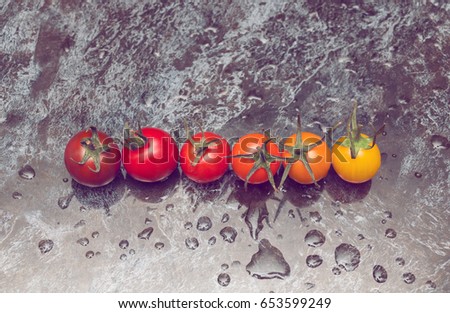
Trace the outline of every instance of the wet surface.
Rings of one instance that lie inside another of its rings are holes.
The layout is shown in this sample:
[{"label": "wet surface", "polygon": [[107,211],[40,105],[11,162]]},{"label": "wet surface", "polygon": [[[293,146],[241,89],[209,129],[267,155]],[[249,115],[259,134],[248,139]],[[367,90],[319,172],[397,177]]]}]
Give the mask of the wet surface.
[{"label": "wet surface", "polygon": [[[0,291],[21,292],[306,292],[450,292],[450,143],[449,75],[450,71],[450,7],[442,1],[422,1],[409,4],[371,4],[357,5],[303,1],[220,2],[210,6],[168,0],[154,4],[137,1],[110,1],[106,7],[99,1],[6,1],[0,8]],[[266,128],[283,137],[295,132],[295,115],[300,111],[305,129],[318,132],[349,115],[352,98],[359,101],[359,122],[387,127],[378,141],[383,156],[381,169],[372,181],[356,186],[342,181],[333,171],[318,186],[301,186],[288,179],[282,191],[274,192],[269,185],[253,186],[245,193],[243,185],[231,172],[217,182],[200,187],[176,172],[164,182],[147,185],[119,175],[109,186],[91,190],[70,180],[62,159],[65,144],[74,133],[91,125],[118,138],[126,120],[161,128],[182,136],[183,120],[203,122],[203,127],[231,139]]]}]

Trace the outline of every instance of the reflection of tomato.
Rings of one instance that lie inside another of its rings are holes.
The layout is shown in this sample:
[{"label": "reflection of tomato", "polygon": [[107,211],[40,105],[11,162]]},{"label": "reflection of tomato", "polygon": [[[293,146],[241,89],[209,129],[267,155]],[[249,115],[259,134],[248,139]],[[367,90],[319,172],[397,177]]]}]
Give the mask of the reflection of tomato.
[{"label": "reflection of tomato", "polygon": [[178,162],[178,148],[175,141],[170,134],[161,129],[145,127],[141,129],[140,137],[137,132],[131,132],[131,138],[125,138],[125,144],[123,150],[123,164],[125,169],[130,176],[137,180],[145,182],[153,182],[160,181],[166,178],[177,168]]},{"label": "reflection of tomato", "polygon": [[[350,147],[346,146],[345,143],[346,137],[344,136],[339,139],[333,146],[332,165],[337,174],[344,180],[353,183],[363,183],[373,178],[377,172],[381,164],[381,155],[378,146],[375,144],[371,149],[360,149],[358,153],[354,159],[351,158],[351,152]],[[361,138],[368,138],[366,134],[361,134]]]},{"label": "reflection of tomato", "polygon": [[114,180],[120,168],[120,161],[121,157],[119,148],[108,135],[102,132],[98,131],[93,127],[88,130],[84,130],[77,133],[70,139],[66,146],[64,154],[64,159],[65,165],[69,173],[74,180],[83,185],[91,187],[98,187],[106,185]]},{"label": "reflection of tomato", "polygon": [[[226,156],[231,154],[230,146],[226,140],[217,134],[209,132],[203,132],[192,136],[192,140],[199,147],[195,147],[188,139],[181,148],[180,157],[180,163],[183,173],[192,180],[198,183],[208,183],[219,179],[224,175],[228,168],[229,160]],[[195,165],[196,158],[198,159]]]},{"label": "reflection of tomato", "polygon": [[[233,146],[232,153],[232,169],[240,179],[246,181],[247,177],[254,167],[255,163],[260,165],[259,167],[248,180],[248,183],[255,184],[263,183],[269,180],[268,171],[269,169],[273,177],[278,170],[281,164],[280,161],[272,159],[269,155],[281,157],[277,144],[269,142],[264,146],[264,142],[268,139],[265,135],[257,133],[246,135],[240,138],[238,142]],[[239,155],[252,155],[252,153],[255,158],[235,157]]]},{"label": "reflection of tomato", "polygon": [[[322,143],[310,150],[306,153],[307,159],[313,173],[316,182],[326,177],[331,165],[331,151],[323,140]],[[311,177],[302,161],[298,160],[293,163],[289,172],[289,177],[299,183],[304,184],[310,184],[314,183],[313,177]],[[302,132],[302,144],[305,146],[316,143],[317,141],[321,140],[321,137],[313,133],[307,132]],[[285,146],[294,147],[297,136],[298,135],[294,134],[285,141]],[[282,156],[286,158],[292,157],[291,153],[284,149]],[[287,162],[282,162],[285,167]]]}]

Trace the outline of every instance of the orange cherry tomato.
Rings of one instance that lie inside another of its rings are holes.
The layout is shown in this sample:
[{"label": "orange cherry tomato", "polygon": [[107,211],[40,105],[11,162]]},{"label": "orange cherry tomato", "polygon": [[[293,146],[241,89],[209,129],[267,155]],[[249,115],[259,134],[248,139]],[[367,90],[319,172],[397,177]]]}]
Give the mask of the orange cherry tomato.
[{"label": "orange cherry tomato", "polygon": [[[337,174],[345,181],[353,183],[363,183],[373,178],[376,174],[381,164],[381,156],[379,148],[376,144],[371,149],[360,149],[358,153],[354,159],[351,158],[351,152],[350,148],[342,144],[347,137],[343,136],[334,144],[332,151],[332,165]],[[361,137],[368,138],[366,134],[361,134]]]},{"label": "orange cherry tomato", "polygon": [[[257,161],[251,158],[239,157],[234,157],[240,155],[250,155],[258,152],[258,148],[263,149],[264,143],[267,139],[265,135],[257,133],[243,135],[234,145],[232,151],[232,156],[234,156],[231,161],[232,169],[239,178],[246,181],[248,175],[251,171]],[[268,181],[269,177],[266,169],[262,167],[259,167],[248,180],[248,183],[255,184],[260,184]],[[277,145],[273,142],[266,143],[266,151],[267,153],[264,157],[271,155],[280,157],[281,155]],[[276,160],[269,161],[268,167],[273,176],[281,166],[281,162]]]},{"label": "orange cherry tomato", "polygon": [[[314,175],[316,182],[326,177],[331,166],[331,151],[323,140],[322,143],[307,152],[306,156],[309,164]],[[302,161],[299,160],[293,163],[288,174],[290,178],[299,183],[304,184],[312,184],[314,181]],[[302,142],[304,146],[309,145],[321,140],[321,136],[308,132],[302,132]],[[288,137],[285,143],[285,146],[293,147],[298,136],[294,133],[292,136]],[[286,158],[292,157],[291,153],[285,149],[281,155]],[[286,167],[287,162],[283,162],[284,167]]]}]

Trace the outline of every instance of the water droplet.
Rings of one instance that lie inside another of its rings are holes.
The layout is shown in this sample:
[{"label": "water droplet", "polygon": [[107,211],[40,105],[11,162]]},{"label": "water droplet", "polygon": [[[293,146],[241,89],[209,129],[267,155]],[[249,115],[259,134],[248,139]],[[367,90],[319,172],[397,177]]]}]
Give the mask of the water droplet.
[{"label": "water droplet", "polygon": [[388,276],[387,272],[382,265],[375,265],[373,268],[373,276],[374,280],[378,283],[383,283],[387,281]]},{"label": "water droplet", "polygon": [[247,272],[253,277],[260,279],[270,279],[277,278],[282,279],[290,275],[290,267],[280,250],[273,246],[271,244],[267,239],[262,239],[259,244],[259,248],[258,252],[253,255],[250,262],[246,267]]},{"label": "water droplet", "polygon": [[212,226],[212,222],[210,218],[206,216],[202,216],[198,219],[196,228],[200,231],[208,231]]},{"label": "water droplet", "polygon": [[291,218],[295,218],[295,215],[293,210],[291,208],[288,212],[288,217]]},{"label": "water droplet", "polygon": [[174,204],[167,204],[165,209],[166,209],[167,212],[172,212],[174,209]]},{"label": "water droplet", "polygon": [[20,169],[18,173],[21,178],[28,180],[30,180],[34,178],[36,174],[34,169],[29,165],[25,165],[24,167]]},{"label": "water droplet", "polygon": [[382,133],[383,136],[386,136],[387,134],[386,130],[385,132],[384,130]]},{"label": "water droplet", "polygon": [[340,275],[341,273],[341,271],[339,267],[333,267],[332,272],[334,275]]},{"label": "water droplet", "polygon": [[45,240],[41,240],[38,244],[38,247],[42,254],[45,254],[51,251],[54,246],[54,242],[52,240],[46,239]]},{"label": "water droplet", "polygon": [[397,154],[392,154],[393,159],[394,158],[397,158]]},{"label": "water droplet", "polygon": [[397,257],[395,260],[395,261],[398,265],[403,266],[405,265],[405,260],[401,257]]},{"label": "water droplet", "polygon": [[341,230],[337,230],[336,229],[335,234],[337,237],[341,237],[342,235],[342,231]]},{"label": "water droplet", "polygon": [[22,193],[16,191],[12,193],[12,198],[19,200],[22,199],[23,196]]},{"label": "water droplet", "polygon": [[119,247],[122,249],[127,249],[129,245],[129,244],[128,240],[123,239],[123,241],[122,239],[119,243]]},{"label": "water droplet", "polygon": [[240,266],[241,264],[241,262],[237,260],[235,260],[231,263],[231,267],[235,268]]},{"label": "water droplet", "polygon": [[86,225],[86,221],[85,220],[81,220],[75,224],[74,227],[75,228],[77,229],[78,228],[84,227]]},{"label": "water droplet", "polygon": [[80,206],[80,212],[86,212],[88,209],[86,207],[82,206]]},{"label": "water droplet", "polygon": [[432,282],[434,281],[428,280],[426,283],[427,288],[432,289],[436,289],[436,283]]},{"label": "water droplet", "polygon": [[135,253],[136,253],[134,249],[130,249],[129,252],[130,255],[135,255]]},{"label": "water droplet", "polygon": [[78,238],[77,243],[83,246],[87,246],[89,243],[89,239],[85,237],[79,239]]},{"label": "water droplet", "polygon": [[123,261],[127,260],[127,255],[125,254],[121,254],[119,258],[121,258],[119,259]]},{"label": "water droplet", "polygon": [[86,257],[86,258],[90,259],[94,257],[95,253],[92,251],[87,251],[85,255]]},{"label": "water droplet", "polygon": [[337,217],[338,218],[343,216],[343,211],[341,210],[337,210],[335,213],[335,217]]},{"label": "water droplet", "polygon": [[386,219],[382,219],[381,222],[381,224],[386,224],[387,222],[387,220]]},{"label": "water droplet", "polygon": [[359,239],[357,240],[361,240],[365,239],[364,235],[362,234],[358,234],[357,238]]},{"label": "water droplet", "polygon": [[152,220],[148,218],[146,218],[144,223],[147,225],[151,224],[152,222]]},{"label": "water droplet", "polygon": [[210,245],[214,245],[215,244],[217,239],[216,238],[215,236],[211,236],[213,237],[209,238],[208,243]]},{"label": "water droplet", "polygon": [[222,273],[218,275],[218,279],[217,280],[219,284],[220,285],[224,287],[228,286],[231,280],[230,275],[226,273]]},{"label": "water droplet", "polygon": [[93,239],[94,237],[94,239],[99,237],[99,232],[97,231],[94,231],[91,235]]},{"label": "water droplet", "polygon": [[309,246],[314,247],[318,247],[322,246],[325,242],[326,240],[324,235],[320,231],[313,229],[315,230],[311,230],[306,234],[304,239],[306,244]]},{"label": "water droplet", "polygon": [[229,265],[225,263],[221,265],[221,269],[224,271],[228,269],[229,267]]},{"label": "water droplet", "polygon": [[384,215],[386,219],[387,218],[391,219],[392,217],[392,212],[388,211],[384,211]]},{"label": "water droplet", "polygon": [[185,244],[188,249],[193,250],[197,249],[199,245],[199,242],[197,238],[193,237],[190,237],[185,240]]},{"label": "water droplet", "polygon": [[64,183],[66,183],[70,180],[68,178],[64,178],[62,179]]},{"label": "water droplet", "polygon": [[423,175],[419,172],[415,172],[414,174],[416,178],[421,178],[422,176]]},{"label": "water droplet", "polygon": [[307,266],[311,268],[315,268],[319,266],[323,263],[323,258],[318,255],[309,255],[308,257],[307,255],[306,262]]},{"label": "water droplet", "polygon": [[346,270],[347,272],[355,270],[359,266],[360,260],[360,252],[354,245],[344,243],[340,245],[335,249],[335,258],[336,264]]},{"label": "water droplet", "polygon": [[101,254],[101,252],[97,251],[95,254],[95,256],[100,256]]},{"label": "water droplet", "polygon": [[224,227],[220,232],[221,237],[222,235],[223,240],[229,243],[233,243],[235,240],[238,234],[236,230],[232,227],[226,226],[228,227]]},{"label": "water droplet", "polygon": [[283,239],[283,235],[282,234],[278,234],[277,237],[278,240],[282,240]]},{"label": "water droplet", "polygon": [[74,193],[72,193],[66,196],[60,197],[57,202],[59,207],[62,209],[66,209],[69,206],[72,199],[74,195]]},{"label": "water droplet", "polygon": [[319,212],[315,211],[311,212],[309,212],[310,217],[311,221],[316,222],[314,223],[319,223],[322,219],[322,218]]},{"label": "water droplet", "polygon": [[194,225],[190,222],[186,222],[184,225],[184,227],[186,230],[190,230],[193,226]]},{"label": "water droplet", "polygon": [[229,221],[230,217],[228,213],[224,213],[221,219],[222,224],[223,223],[227,223]]},{"label": "water droplet", "polygon": [[155,243],[155,247],[158,251],[159,250],[163,249],[165,245],[163,245],[165,244],[161,242],[157,242]]},{"label": "water droplet", "polygon": [[434,149],[447,149],[450,147],[450,143],[447,138],[444,137],[439,135],[433,135],[431,138],[431,142],[433,146]]},{"label": "water droplet", "polygon": [[149,239],[151,236],[154,230],[153,227],[150,227],[146,228],[139,233],[138,236],[139,239],[149,240]]},{"label": "water droplet", "polygon": [[386,228],[385,235],[386,237],[392,239],[396,237],[397,235],[396,231],[394,229],[388,228],[387,230]]},{"label": "water droplet", "polygon": [[260,232],[264,227],[263,223],[265,220],[267,224],[268,222],[269,213],[267,207],[265,203],[259,203],[261,202],[254,203],[252,202],[242,216],[245,222],[248,227],[251,237],[255,240],[257,240]]},{"label": "water droplet", "polygon": [[408,284],[410,284],[414,283],[416,278],[415,275],[409,272],[408,273],[404,273],[403,276],[403,281]]}]

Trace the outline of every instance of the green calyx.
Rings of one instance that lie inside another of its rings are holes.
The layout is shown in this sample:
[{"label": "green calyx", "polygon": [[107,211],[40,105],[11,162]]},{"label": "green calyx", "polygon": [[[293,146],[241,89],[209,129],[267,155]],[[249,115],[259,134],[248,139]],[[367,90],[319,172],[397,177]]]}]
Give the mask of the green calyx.
[{"label": "green calyx", "polygon": [[376,138],[384,129],[385,125],[382,125],[382,127],[376,131],[375,131],[373,136],[369,137],[363,137],[361,134],[361,129],[363,125],[357,123],[357,103],[358,102],[354,101],[353,109],[350,117],[347,124],[347,135],[344,141],[343,140],[340,144],[346,147],[349,147],[351,152],[351,158],[355,159],[358,154],[360,150],[366,150],[370,149],[374,147],[376,142]]},{"label": "green calyx", "polygon": [[133,151],[138,149],[142,147],[147,143],[148,139],[142,134],[142,130],[140,125],[138,123],[138,131],[134,130],[129,127],[128,123],[125,123],[124,132],[124,146]]},{"label": "green calyx", "polygon": [[89,170],[95,173],[99,172],[101,168],[100,162],[101,156],[100,158],[101,153],[109,151],[109,147],[108,144],[104,144],[100,141],[96,127],[90,126],[91,133],[91,137],[86,137],[81,139],[80,143],[85,149],[85,151],[82,159],[80,162],[76,161],[72,158],[70,159],[77,164],[84,165],[88,160],[92,159],[94,163],[95,167],[94,169],[88,166]]},{"label": "green calyx", "polygon": [[322,139],[315,142],[306,145],[302,143],[302,134],[301,119],[299,114],[297,117],[297,127],[296,138],[294,146],[289,146],[283,145],[283,150],[288,151],[291,155],[291,157],[282,159],[286,162],[286,165],[282,177],[280,184],[280,188],[282,187],[288,175],[293,164],[298,161],[302,162],[313,181],[316,186],[318,186],[313,172],[309,163],[307,159],[308,152],[323,143]]},{"label": "green calyx", "polygon": [[200,139],[196,141],[193,137],[193,133],[190,130],[188,126],[186,120],[185,122],[185,126],[186,134],[188,138],[188,140],[191,144],[193,147],[195,159],[192,163],[193,167],[194,167],[199,163],[200,159],[204,156],[207,151],[212,145],[220,143],[221,140],[217,138],[212,139],[208,140],[207,139],[201,126],[199,125],[200,130],[202,135]]},{"label": "green calyx", "polygon": [[270,168],[270,164],[277,161],[283,160],[282,158],[275,156],[271,155],[268,150],[267,145],[275,138],[270,138],[265,131],[264,133],[267,139],[265,139],[261,147],[257,147],[255,152],[247,154],[240,154],[231,157],[236,158],[241,158],[253,160],[253,166],[247,175],[245,180],[244,189],[247,190],[248,182],[254,173],[261,168],[265,170],[268,176],[269,181],[274,190],[277,191],[273,175]]}]

